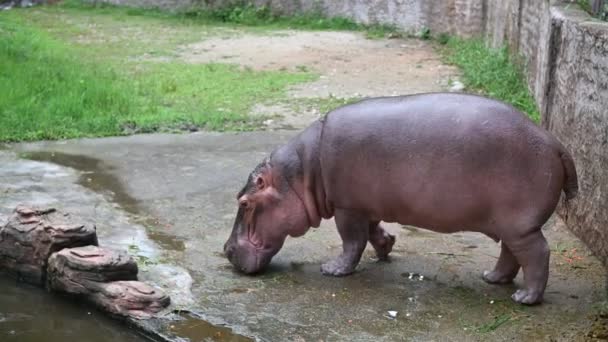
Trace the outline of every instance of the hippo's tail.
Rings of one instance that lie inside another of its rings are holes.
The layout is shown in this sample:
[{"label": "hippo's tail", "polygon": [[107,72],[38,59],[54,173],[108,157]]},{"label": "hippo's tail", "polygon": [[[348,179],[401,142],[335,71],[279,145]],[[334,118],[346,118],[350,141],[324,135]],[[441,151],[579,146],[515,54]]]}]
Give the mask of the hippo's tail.
[{"label": "hippo's tail", "polygon": [[566,200],[572,199],[576,197],[578,192],[578,181],[577,174],[574,162],[571,156],[565,148],[560,144],[559,154],[564,168],[565,174],[565,178],[563,188],[563,190],[566,196]]}]

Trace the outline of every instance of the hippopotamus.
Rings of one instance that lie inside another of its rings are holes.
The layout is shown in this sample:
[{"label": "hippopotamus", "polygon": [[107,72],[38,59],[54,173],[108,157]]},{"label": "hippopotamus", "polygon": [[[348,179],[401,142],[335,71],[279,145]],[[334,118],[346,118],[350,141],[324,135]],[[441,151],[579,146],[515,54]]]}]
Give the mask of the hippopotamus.
[{"label": "hippopotamus", "polygon": [[541,228],[555,210],[563,190],[565,202],[575,197],[578,190],[576,170],[572,157],[558,140],[515,108],[502,102],[477,95],[450,93],[430,93],[405,96],[372,98],[337,108],[313,123],[284,145],[277,148],[251,172],[244,187],[237,195],[238,209],[231,234],[224,247],[225,254],[234,267],[247,275],[261,272],[281,248],[288,236],[300,237],[312,227],[318,227],[322,219],[334,219],[343,244],[341,254],[320,267],[324,275],[345,276],[354,272],[369,240],[379,259],[386,261],[396,239],[383,229],[379,222],[396,222],[444,233],[467,231],[483,233],[501,245],[501,252],[493,270],[483,272],[482,277],[487,283],[502,284],[512,282],[522,267],[525,284],[511,296],[516,303],[536,304],[542,301],[548,278],[550,250]]}]

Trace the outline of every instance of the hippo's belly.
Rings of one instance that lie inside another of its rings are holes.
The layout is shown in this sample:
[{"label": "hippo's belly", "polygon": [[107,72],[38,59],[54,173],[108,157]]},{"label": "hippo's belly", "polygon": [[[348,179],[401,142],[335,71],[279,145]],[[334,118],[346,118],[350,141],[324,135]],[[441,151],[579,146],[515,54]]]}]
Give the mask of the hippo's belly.
[{"label": "hippo's belly", "polygon": [[[369,103],[363,108],[349,107],[349,112],[332,113],[326,118],[321,149],[321,164],[328,201],[336,208],[365,210],[372,219],[413,225],[444,232],[467,230],[483,231],[486,227],[515,214],[539,215],[538,206],[550,206],[546,199],[558,198],[563,182],[563,171],[557,154],[537,132],[536,127],[525,119],[499,108],[500,113],[492,113],[483,101],[479,109],[472,104],[453,103],[446,106],[423,107],[414,105],[410,112],[408,106],[379,103],[380,109],[375,113]],[[547,196],[547,190],[554,195]]]}]

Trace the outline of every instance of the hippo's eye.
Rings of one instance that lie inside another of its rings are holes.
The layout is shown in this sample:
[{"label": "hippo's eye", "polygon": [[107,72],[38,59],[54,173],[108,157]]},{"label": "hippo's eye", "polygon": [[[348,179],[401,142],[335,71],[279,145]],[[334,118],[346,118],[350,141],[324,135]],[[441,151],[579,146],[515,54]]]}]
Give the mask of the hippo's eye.
[{"label": "hippo's eye", "polygon": [[239,201],[239,206],[244,209],[248,209],[250,206],[250,201],[246,198],[242,198],[246,196],[243,196]]}]

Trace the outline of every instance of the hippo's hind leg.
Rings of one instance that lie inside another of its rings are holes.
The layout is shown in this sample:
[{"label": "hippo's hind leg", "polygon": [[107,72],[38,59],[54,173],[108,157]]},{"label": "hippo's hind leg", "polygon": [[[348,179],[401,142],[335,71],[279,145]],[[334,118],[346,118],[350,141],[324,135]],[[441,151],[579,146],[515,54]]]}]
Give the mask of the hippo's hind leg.
[{"label": "hippo's hind leg", "polygon": [[388,233],[381,227],[377,221],[369,222],[369,241],[375,251],[377,256],[380,261],[384,261],[388,260],[389,253],[390,253],[395,242],[395,236]]},{"label": "hippo's hind leg", "polygon": [[520,264],[507,245],[503,241],[501,245],[501,252],[498,260],[495,266],[493,271],[484,271],[482,278],[488,283],[495,284],[504,284],[511,283],[518,273],[520,268]]},{"label": "hippo's hind leg", "polygon": [[335,219],[337,227],[343,243],[343,251],[341,255],[321,266],[322,273],[326,275],[339,276],[344,276],[353,273],[360,260],[362,254],[367,244],[369,237],[369,219],[363,214],[353,210],[336,209],[335,214]]},{"label": "hippo's hind leg", "polygon": [[523,269],[524,279],[524,288],[518,290],[512,295],[512,299],[519,303],[532,305],[542,302],[543,296],[548,280],[550,252],[548,244],[539,227],[514,241],[504,241]]}]

